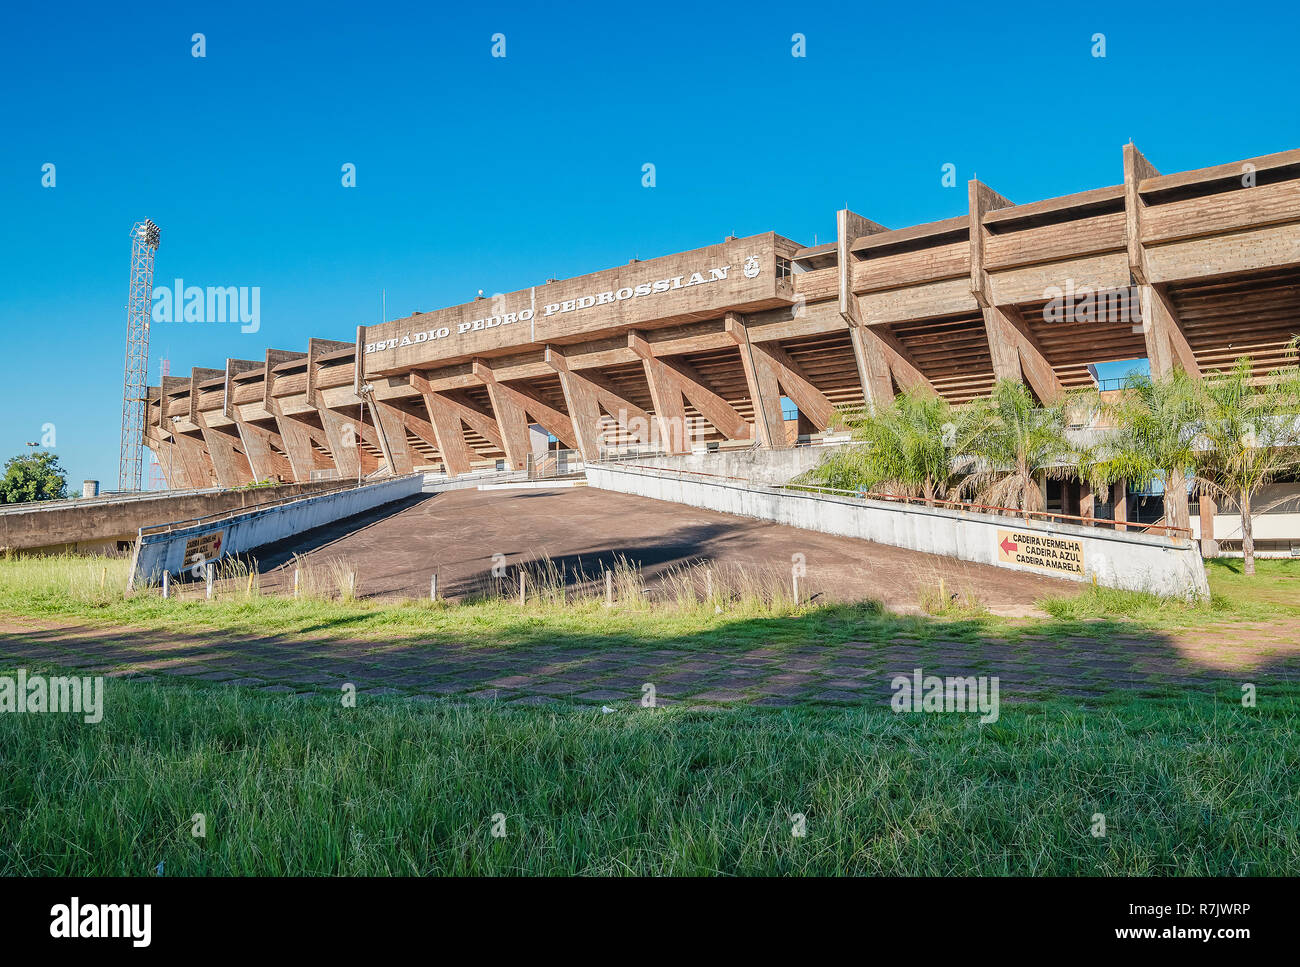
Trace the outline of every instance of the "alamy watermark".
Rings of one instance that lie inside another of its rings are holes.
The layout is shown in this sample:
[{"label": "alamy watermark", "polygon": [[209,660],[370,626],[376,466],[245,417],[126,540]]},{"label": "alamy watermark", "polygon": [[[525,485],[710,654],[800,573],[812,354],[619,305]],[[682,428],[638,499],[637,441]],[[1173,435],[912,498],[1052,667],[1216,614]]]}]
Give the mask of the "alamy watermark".
[{"label": "alamy watermark", "polygon": [[103,690],[104,680],[102,676],[71,677],[59,676],[49,677],[39,674],[29,675],[25,669],[19,669],[16,676],[0,676],[0,713],[28,714],[41,713],[67,713],[82,714],[84,723],[93,724],[101,722],[103,711]]},{"label": "alamy watermark", "polygon": [[1042,310],[1045,323],[1072,323],[1085,325],[1128,324],[1135,333],[1143,331],[1142,299],[1141,287],[1136,285],[1107,288],[1096,288],[1086,285],[1076,286],[1073,279],[1066,279],[1064,287],[1050,286],[1042,293],[1047,302]]},{"label": "alamy watermark", "polygon": [[130,904],[82,903],[79,897],[73,896],[68,904],[56,904],[51,909],[50,937],[57,939],[130,939],[135,948],[144,948],[151,945],[151,904]]},{"label": "alamy watermark", "polygon": [[926,712],[979,712],[981,724],[996,723],[1000,716],[999,677],[979,676],[923,676],[921,668],[916,668],[910,678],[904,675],[895,676],[890,683],[894,693],[890,703],[895,712],[921,711]]},{"label": "alamy watermark", "polygon": [[185,286],[183,279],[175,279],[172,287],[164,286],[154,288],[152,296],[153,304],[150,316],[154,322],[195,322],[240,323],[241,333],[256,333],[260,328],[260,286]]}]

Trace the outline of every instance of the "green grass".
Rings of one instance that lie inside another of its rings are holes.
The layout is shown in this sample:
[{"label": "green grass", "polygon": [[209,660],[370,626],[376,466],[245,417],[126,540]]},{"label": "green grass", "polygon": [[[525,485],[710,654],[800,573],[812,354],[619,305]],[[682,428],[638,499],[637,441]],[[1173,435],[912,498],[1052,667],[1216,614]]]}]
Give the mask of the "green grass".
[{"label": "green grass", "polygon": [[[856,710],[619,710],[510,708],[364,698],[354,710],[326,698],[292,698],[200,683],[108,682],[103,722],[87,726],[76,716],[0,715],[0,875],[148,875],[161,861],[167,875],[272,874],[1070,874],[1289,875],[1300,862],[1300,693],[1262,694],[1259,708],[1244,710],[1229,687],[1217,696],[1004,706],[996,725],[959,715],[894,714],[887,706]],[[1096,812],[1104,813],[1108,835],[1095,839],[1089,828]],[[195,812],[206,815],[207,838],[190,835]],[[496,813],[505,814],[506,838],[490,835]],[[795,813],[806,816],[806,837],[791,835]]]},{"label": "green grass", "polygon": [[1230,559],[1212,559],[1205,562],[1212,598],[1208,603],[1192,603],[1145,594],[1090,586],[1080,595],[1043,600],[1038,604],[1055,619],[1079,621],[1101,618],[1121,618],[1146,627],[1167,630],[1195,629],[1213,621],[1265,621],[1300,617],[1300,560],[1280,559],[1257,560],[1255,576],[1242,575],[1242,561]]},{"label": "green grass", "polygon": [[1300,619],[1300,560],[1258,561],[1259,573],[1251,579],[1240,575],[1240,561],[1207,561],[1212,597],[1209,603],[1199,604],[1097,587],[1038,602],[1048,619],[1014,619],[992,616],[976,608],[954,607],[929,616],[902,616],[886,612],[873,603],[797,605],[787,599],[749,597],[731,601],[719,612],[710,604],[636,602],[607,608],[597,600],[574,597],[564,602],[532,600],[522,609],[514,600],[483,600],[462,604],[288,597],[245,592],[243,581],[211,602],[192,595],[165,601],[155,591],[127,596],[124,592],[128,563],[123,560],[72,556],[0,559],[0,615],[80,621],[100,625],[230,632],[241,636],[340,637],[387,641],[436,640],[505,646],[560,639],[597,645],[668,644],[685,647],[719,648],[758,642],[773,644],[882,638],[905,635],[923,639],[1078,635],[1105,638],[1145,628],[1162,632],[1203,631],[1206,626],[1243,622]]},{"label": "green grass", "polygon": [[[1259,708],[1243,709],[1237,688],[1004,704],[999,722],[981,727],[973,715],[895,715],[888,707],[763,709],[751,707],[595,710],[578,706],[521,707],[362,697],[354,710],[329,697],[288,697],[199,682],[108,681],[103,722],[90,726],[74,715],[0,715],[0,874],[148,874],[162,861],[167,874],[951,874],[1288,874],[1300,860],[1300,687],[1261,685]],[[1101,589],[1043,603],[1048,619],[1005,619],[970,611],[902,617],[868,604],[815,606],[776,601],[730,600],[720,615],[710,606],[486,601],[463,605],[286,598],[234,591],[213,601],[123,595],[124,563],[91,558],[0,559],[0,614],[258,637],[269,635],[447,641],[496,648],[556,641],[591,649],[629,645],[688,649],[915,638],[948,641],[1080,634],[1103,639],[1145,628],[1177,631],[1242,621],[1290,619],[1299,614],[1300,562],[1267,561],[1249,581],[1232,562],[1211,562],[1212,602],[1198,606]],[[206,815],[207,838],[189,835],[194,813]],[[1107,837],[1089,834],[1096,812],[1106,814]],[[506,838],[490,836],[495,813],[506,814]],[[806,816],[807,836],[790,835],[796,812]]]}]

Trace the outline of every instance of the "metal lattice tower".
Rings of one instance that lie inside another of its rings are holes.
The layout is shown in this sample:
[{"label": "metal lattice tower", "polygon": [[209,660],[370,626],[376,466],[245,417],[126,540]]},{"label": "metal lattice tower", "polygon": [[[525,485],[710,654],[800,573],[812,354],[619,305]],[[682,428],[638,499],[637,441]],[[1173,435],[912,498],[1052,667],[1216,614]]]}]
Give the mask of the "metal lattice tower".
[{"label": "metal lattice tower", "polygon": [[148,344],[155,254],[160,242],[160,229],[150,219],[134,224],[132,231],[131,277],[127,308],[127,332],[120,449],[118,491],[139,491],[141,486],[142,460],[147,393],[148,363]]}]

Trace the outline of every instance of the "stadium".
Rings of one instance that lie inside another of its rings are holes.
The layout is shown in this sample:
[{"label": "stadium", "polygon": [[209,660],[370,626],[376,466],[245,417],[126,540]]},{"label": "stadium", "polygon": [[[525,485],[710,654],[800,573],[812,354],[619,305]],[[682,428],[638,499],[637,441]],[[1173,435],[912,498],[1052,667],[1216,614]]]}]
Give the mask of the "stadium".
[{"label": "stadium", "polygon": [[[986,394],[998,378],[1022,380],[1042,402],[1097,382],[1098,363],[1147,359],[1153,376],[1179,368],[1198,378],[1249,356],[1261,377],[1284,361],[1300,317],[1300,150],[1163,175],[1130,143],[1115,160],[1123,182],[1061,197],[1015,204],[978,180],[969,183],[965,211],[942,221],[890,229],[848,209],[836,213],[837,239],[813,247],[770,232],[505,293],[356,330],[348,339],[312,338],[305,350],[267,349],[262,359],[227,359],[149,387],[144,438],[173,488],[235,487],[261,480],[295,481],[399,475],[421,470],[453,477],[483,469],[524,469],[559,448],[586,460],[650,450],[673,454],[741,447],[778,448],[825,441],[838,411],[892,398],[901,389],[921,387],[959,405]],[[1047,507],[1062,514],[1123,520],[1151,503],[1138,481],[1098,495],[1080,481],[1043,481]],[[1300,547],[1300,516],[1285,504],[1262,520],[1257,536],[1260,552],[1287,554]],[[1206,498],[1196,508],[1195,537],[1230,552],[1240,531]],[[1275,483],[1272,499],[1300,489]]]}]

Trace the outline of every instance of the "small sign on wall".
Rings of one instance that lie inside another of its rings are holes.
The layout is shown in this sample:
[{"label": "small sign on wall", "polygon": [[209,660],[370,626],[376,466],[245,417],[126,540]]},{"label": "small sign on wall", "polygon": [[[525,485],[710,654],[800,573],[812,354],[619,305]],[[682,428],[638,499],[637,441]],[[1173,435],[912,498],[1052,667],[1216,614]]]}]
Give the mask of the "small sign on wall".
[{"label": "small sign on wall", "polygon": [[184,559],[186,566],[215,560],[221,556],[224,538],[224,529],[214,532],[189,538],[186,543]]},{"label": "small sign on wall", "polygon": [[1061,573],[1082,576],[1084,572],[1084,554],[1081,540],[1031,532],[997,530],[998,563],[1023,565],[1051,573]]}]

